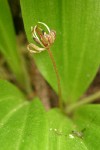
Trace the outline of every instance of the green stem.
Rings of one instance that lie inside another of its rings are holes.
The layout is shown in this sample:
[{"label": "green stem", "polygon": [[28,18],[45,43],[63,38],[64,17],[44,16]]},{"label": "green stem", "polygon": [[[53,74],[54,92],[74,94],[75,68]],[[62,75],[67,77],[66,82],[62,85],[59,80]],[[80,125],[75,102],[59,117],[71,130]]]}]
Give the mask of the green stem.
[{"label": "green stem", "polygon": [[56,76],[57,79],[58,89],[59,102],[59,106],[63,112],[62,96],[61,87],[60,78],[56,64],[55,60],[51,51],[50,48],[47,48],[48,52],[49,55],[53,65]]},{"label": "green stem", "polygon": [[85,104],[92,102],[97,99],[100,98],[100,91],[95,93],[94,94],[89,96],[89,97],[84,98],[80,101],[71,105],[70,106],[66,108],[66,112],[69,114],[72,112],[74,112],[72,111],[79,107]]}]

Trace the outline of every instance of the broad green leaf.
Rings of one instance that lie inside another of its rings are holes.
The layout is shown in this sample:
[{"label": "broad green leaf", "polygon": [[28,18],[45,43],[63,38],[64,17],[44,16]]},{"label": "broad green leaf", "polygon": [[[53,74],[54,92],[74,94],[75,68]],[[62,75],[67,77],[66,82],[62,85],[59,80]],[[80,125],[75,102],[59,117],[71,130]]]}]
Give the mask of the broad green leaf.
[{"label": "broad green leaf", "polygon": [[71,150],[69,149],[76,150],[87,150],[82,140],[82,139],[75,137],[71,134],[73,128],[74,130],[74,124],[65,116],[59,111],[55,109],[46,114],[39,100],[35,99],[34,100],[33,102],[29,102],[25,100],[25,98],[18,89],[5,81],[0,81],[0,147],[4,150],[8,149],[9,150],[18,150],[22,149],[27,150],[48,150],[59,150],[67,150],[65,149]]},{"label": "broad green leaf", "polygon": [[[94,150],[98,149],[99,146],[100,148],[100,119],[99,115],[100,111],[99,105],[88,105],[77,110],[74,116],[75,120],[74,122],[66,116],[63,114],[57,109],[53,109],[46,113],[42,105],[36,97],[33,102],[28,102],[23,95],[17,88],[10,84],[6,81],[1,81],[0,79],[0,146],[2,150],[31,150],[43,150],[63,150],[71,150]],[[79,134],[82,129],[84,129],[83,136],[81,137],[77,136],[77,134],[73,134],[72,131],[74,131]]]},{"label": "broad green leaf", "polygon": [[[68,117],[62,115],[58,110],[51,110],[48,115],[50,131],[49,138],[50,139],[49,148],[53,150],[57,149],[62,150],[62,149],[73,150],[95,150],[99,149],[100,145],[100,109],[100,105],[87,105],[78,109],[75,113],[73,122],[67,118]],[[74,131],[74,133],[71,132]]]},{"label": "broad green leaf", "polygon": [[52,110],[48,113],[49,125],[50,129],[48,130],[50,130],[49,137],[49,149],[52,150],[88,150],[84,142],[81,138],[78,137],[73,135],[72,132],[72,130],[75,130],[75,124],[73,124],[71,120],[70,120],[65,116],[61,114],[62,113],[56,110]]},{"label": "broad green leaf", "polygon": [[7,62],[10,67],[11,71],[15,74],[14,75],[18,81],[19,81],[21,85],[22,83],[22,86],[26,87],[28,93],[28,91],[30,91],[29,79],[28,79],[26,70],[25,69],[25,65],[21,56],[21,54],[18,50],[18,47],[16,45],[16,39],[14,31],[14,29],[11,16],[10,9],[8,5],[7,1],[0,0],[0,52],[4,55],[4,59],[5,58]]},{"label": "broad green leaf", "polygon": [[[55,59],[60,76],[63,96],[64,101],[70,102],[70,103],[75,101],[79,99],[82,94],[86,91],[93,79],[98,69],[100,56],[100,0],[76,0],[78,1],[72,0],[52,0],[48,1],[44,0],[20,0],[21,4],[22,13],[25,29],[27,36],[29,42],[33,42],[30,27],[36,25],[38,21],[44,22],[52,29],[56,30],[57,35],[56,36],[56,40],[54,44],[51,48]],[[56,79],[52,64],[49,58],[47,51],[38,54],[34,54],[35,61],[39,69],[45,78],[57,92],[57,86]]]},{"label": "broad green leaf", "polygon": [[26,101],[24,96],[19,92],[17,88],[10,84],[5,81],[0,81],[0,149],[3,150],[27,150],[41,150],[43,146],[44,147],[43,149],[45,150],[45,147],[47,140],[46,134],[43,133],[46,131],[47,125],[46,121],[47,122],[44,108],[43,107],[39,100],[36,97],[33,102],[30,102]]},{"label": "broad green leaf", "polygon": [[100,145],[100,105],[88,105],[84,106],[79,108],[81,109],[78,109],[74,115],[76,124],[77,124],[80,130],[84,129],[83,136],[83,140],[87,148],[87,149],[91,150],[95,150],[99,149]]}]

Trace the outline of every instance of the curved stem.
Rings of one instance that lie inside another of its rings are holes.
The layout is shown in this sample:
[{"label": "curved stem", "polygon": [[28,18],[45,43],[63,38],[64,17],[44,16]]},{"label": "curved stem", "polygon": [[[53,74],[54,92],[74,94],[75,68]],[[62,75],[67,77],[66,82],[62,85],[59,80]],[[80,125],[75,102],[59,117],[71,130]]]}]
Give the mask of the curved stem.
[{"label": "curved stem", "polygon": [[70,113],[77,108],[85,104],[92,102],[97,99],[100,98],[100,91],[95,93],[94,94],[89,96],[89,97],[84,98],[80,101],[71,105],[72,106],[67,107],[66,110],[67,113]]},{"label": "curved stem", "polygon": [[60,79],[58,71],[55,60],[51,51],[50,48],[47,48],[48,52],[49,55],[53,65],[56,76],[57,79],[58,89],[59,102],[59,106],[61,109],[62,110],[63,110],[62,97],[61,86]]}]

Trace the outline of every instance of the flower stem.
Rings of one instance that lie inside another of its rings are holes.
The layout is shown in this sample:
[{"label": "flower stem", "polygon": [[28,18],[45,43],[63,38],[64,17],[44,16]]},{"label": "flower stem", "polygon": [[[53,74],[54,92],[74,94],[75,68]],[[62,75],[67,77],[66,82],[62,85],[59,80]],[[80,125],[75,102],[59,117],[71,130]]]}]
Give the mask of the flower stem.
[{"label": "flower stem", "polygon": [[80,101],[78,102],[73,104],[66,108],[66,112],[69,114],[73,112],[73,110],[74,110],[79,107],[85,104],[92,102],[97,99],[100,98],[100,91],[98,92],[97,92],[93,94],[88,97],[84,98]]},{"label": "flower stem", "polygon": [[56,64],[55,60],[51,51],[50,48],[47,48],[48,52],[49,55],[53,65],[56,76],[57,79],[58,89],[59,102],[59,106],[63,112],[62,96],[62,94],[61,87],[60,78]]}]

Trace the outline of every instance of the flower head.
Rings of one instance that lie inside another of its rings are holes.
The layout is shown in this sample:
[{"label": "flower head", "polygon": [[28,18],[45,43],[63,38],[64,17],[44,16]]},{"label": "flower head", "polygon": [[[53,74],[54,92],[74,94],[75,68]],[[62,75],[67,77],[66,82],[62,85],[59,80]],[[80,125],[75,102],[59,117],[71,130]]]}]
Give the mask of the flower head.
[{"label": "flower head", "polygon": [[[47,49],[47,48],[51,48],[49,47],[54,43],[56,36],[56,32],[54,30],[50,30],[48,26],[44,23],[42,22],[38,22],[38,25],[34,26],[36,27],[31,27],[31,29],[32,37],[37,44],[39,44],[39,46],[36,45],[32,43],[28,44],[27,48],[30,52],[35,53],[39,53]],[[40,24],[46,28],[47,32],[45,31],[39,26]]]}]

